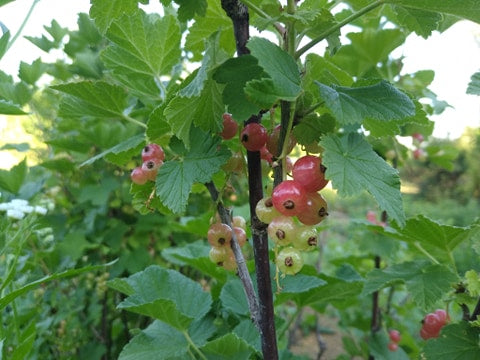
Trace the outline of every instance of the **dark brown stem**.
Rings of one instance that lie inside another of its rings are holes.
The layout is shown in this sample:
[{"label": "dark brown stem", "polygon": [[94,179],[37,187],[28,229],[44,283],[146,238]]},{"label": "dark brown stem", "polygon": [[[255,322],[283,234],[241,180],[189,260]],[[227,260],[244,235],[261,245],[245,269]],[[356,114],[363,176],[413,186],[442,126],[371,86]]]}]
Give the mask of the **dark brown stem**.
[{"label": "dark brown stem", "polygon": [[[377,332],[381,329],[381,314],[379,304],[379,292],[375,291],[372,296],[372,312],[371,329],[371,333],[373,334]],[[375,267],[376,269],[380,269],[380,265],[381,261],[380,256],[376,255],[374,259]]]},{"label": "dark brown stem", "polygon": [[[255,325],[260,330],[260,320],[258,300],[253,285],[252,280],[248,271],[244,257],[235,235],[235,232],[232,232],[231,248],[234,254],[237,265],[238,274],[242,282],[250,312],[251,318]],[[212,199],[216,204],[218,213],[222,222],[232,227],[231,220],[231,214],[225,207],[219,198],[219,194],[213,182],[205,184],[210,193]]]}]

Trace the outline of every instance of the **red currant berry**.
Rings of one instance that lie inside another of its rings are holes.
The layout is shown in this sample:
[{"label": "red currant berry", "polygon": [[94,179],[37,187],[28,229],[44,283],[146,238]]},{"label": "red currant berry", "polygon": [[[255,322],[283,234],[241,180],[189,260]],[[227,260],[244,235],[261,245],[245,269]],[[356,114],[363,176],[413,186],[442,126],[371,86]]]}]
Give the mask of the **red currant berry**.
[{"label": "red currant berry", "polygon": [[326,168],[322,164],[322,158],[310,155],[307,155],[297,160],[294,165],[293,170],[293,178],[300,184],[304,187],[306,191],[310,192],[314,192],[318,191],[322,189],[326,186],[328,182],[325,178],[325,174]]},{"label": "red currant berry", "polygon": [[142,161],[144,162],[150,160],[157,160],[164,161],[165,157],[164,151],[163,151],[162,147],[154,143],[152,143],[145,146],[142,151]]},{"label": "red currant berry", "polygon": [[223,113],[223,129],[220,135],[224,140],[227,140],[233,138],[236,134],[238,130],[238,126],[237,122],[233,119],[231,114],[227,113]]},{"label": "red currant berry", "polygon": [[272,193],[272,200],[273,204],[278,211],[283,214],[287,216],[294,216],[299,214],[304,211],[307,207],[307,193],[303,187],[295,180],[285,180],[275,187]]},{"label": "red currant berry", "polygon": [[207,239],[211,245],[216,247],[229,246],[232,236],[232,229],[228,225],[221,223],[215,223],[210,226],[207,235]]},{"label": "red currant berry", "polygon": [[442,328],[449,320],[448,314],[442,309],[437,309],[434,313],[430,313],[426,315],[422,321],[422,328],[420,332],[421,337],[426,340],[430,338],[434,338],[438,337]]},{"label": "red currant berry", "polygon": [[412,138],[419,143],[423,142],[424,140],[424,136],[422,134],[418,133],[414,133],[413,135],[412,133]]},{"label": "red currant berry", "polygon": [[294,237],[292,244],[296,249],[303,251],[309,251],[313,250],[317,248],[318,238],[318,234],[316,228],[303,226],[298,229],[296,234]]},{"label": "red currant berry", "polygon": [[141,167],[135,167],[137,168],[133,169],[130,175],[132,182],[134,182],[136,184],[142,185],[146,183],[148,180],[148,175],[147,173],[143,171]]},{"label": "red currant berry", "polygon": [[307,199],[306,206],[305,210],[296,215],[300,222],[305,225],[315,225],[319,223],[325,219],[328,215],[328,209],[327,204],[323,197],[319,193],[313,192],[315,193],[307,193]]},{"label": "red currant berry", "polygon": [[398,349],[398,344],[394,342],[390,342],[388,345],[388,349],[393,352],[397,351]]},{"label": "red currant berry", "polygon": [[397,330],[393,329],[389,331],[389,337],[391,341],[395,343],[399,343],[401,339],[400,332]]},{"label": "red currant berry", "polygon": [[275,218],[281,215],[281,214],[273,205],[272,199],[270,198],[263,198],[257,203],[255,211],[257,216],[259,220],[266,224],[268,224]]},{"label": "red currant berry", "polygon": [[247,238],[246,233],[244,229],[240,227],[233,227],[233,230],[235,234],[237,241],[240,247],[242,247],[247,242]]},{"label": "red currant berry", "polygon": [[377,224],[377,216],[375,212],[370,210],[368,212],[367,210],[366,217],[367,221],[373,224]]},{"label": "red currant berry", "polygon": [[159,168],[163,165],[163,161],[156,159],[151,159],[143,162],[141,169],[147,174],[147,179],[151,181],[155,181],[158,171]]},{"label": "red currant berry", "polygon": [[296,233],[296,226],[292,217],[280,216],[273,219],[268,226],[267,230],[270,238],[278,245],[284,246],[290,244],[294,240]]},{"label": "red currant berry", "polygon": [[258,151],[265,145],[267,138],[267,132],[265,128],[261,124],[255,123],[250,123],[245,126],[240,135],[240,139],[245,148],[250,151]]},{"label": "red currant berry", "polygon": [[426,157],[426,153],[422,148],[418,148],[413,151],[413,155],[414,159],[419,160],[424,160]]},{"label": "red currant berry", "polygon": [[267,150],[266,146],[264,146],[260,149],[260,153],[261,159],[262,159],[266,161],[271,165],[273,161],[273,157],[271,153]]},{"label": "red currant berry", "polygon": [[275,262],[279,269],[283,274],[289,275],[293,275],[299,272],[303,266],[303,260],[300,251],[292,247],[288,247],[281,250],[278,254]]},{"label": "red currant berry", "polygon": [[[266,147],[270,153],[276,157],[280,156],[281,150],[278,143],[280,135],[281,125],[277,125],[268,136],[266,144]],[[288,141],[286,154],[287,153],[288,154],[292,151],[296,144],[296,140],[294,136],[290,133],[289,141]]]}]

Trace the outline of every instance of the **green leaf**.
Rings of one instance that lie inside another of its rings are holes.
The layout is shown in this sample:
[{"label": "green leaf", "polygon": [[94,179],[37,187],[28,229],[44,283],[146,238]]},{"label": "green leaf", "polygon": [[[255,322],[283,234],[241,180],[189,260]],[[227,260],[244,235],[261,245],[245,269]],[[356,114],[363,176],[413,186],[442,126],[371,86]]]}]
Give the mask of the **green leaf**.
[{"label": "green leaf", "polygon": [[[143,271],[116,282],[116,289],[122,289],[122,286],[128,290],[128,297],[118,305],[119,308],[149,316],[162,321],[179,330],[186,330],[194,319],[200,319],[209,311],[212,301],[210,294],[203,291],[199,284],[176,271],[164,269],[158,266],[150,266]],[[119,282],[124,284],[118,287]]]},{"label": "green leaf", "polygon": [[188,348],[189,346],[185,337],[181,332],[165,323],[159,321],[155,321],[134,337],[131,340],[122,350],[119,357],[120,360],[142,360],[167,359],[171,357],[187,357]]},{"label": "green leaf", "polygon": [[155,108],[151,113],[148,120],[147,125],[147,129],[146,134],[150,140],[159,143],[163,142],[158,140],[167,136],[170,132],[170,127],[166,120],[164,115],[165,103]]},{"label": "green leaf", "polygon": [[48,38],[43,35],[40,37],[25,36],[25,38],[42,50],[48,53],[51,49],[57,48],[57,44],[53,41],[49,40]]},{"label": "green leaf", "polygon": [[3,57],[7,50],[7,48],[10,38],[10,31],[5,31],[0,38],[0,59]]},{"label": "green leaf", "polygon": [[[148,15],[140,11],[132,15],[124,16],[111,24],[106,35],[113,44],[106,48],[102,53],[101,57],[106,67],[112,71],[117,80],[138,92],[156,98],[164,97],[164,89],[158,87],[161,75],[169,75],[174,65],[179,62],[181,54],[180,44],[181,36],[179,25],[175,17],[171,16],[160,17],[155,14]],[[147,93],[156,87],[154,93]]]},{"label": "green leaf", "polygon": [[213,175],[220,170],[221,165],[225,163],[230,156],[230,152],[223,147],[219,147],[221,138],[215,137],[196,129],[191,133],[190,142],[192,147],[182,160],[166,161],[159,171],[156,180],[156,185],[157,194],[163,204],[175,213],[182,213],[185,209],[192,186],[196,182],[205,183],[211,180]]},{"label": "green leaf", "polygon": [[477,0],[444,0],[440,1],[434,0],[388,0],[384,2],[411,8],[422,10],[431,11],[457,16],[466,19],[471,20],[480,24],[480,6]]},{"label": "green leaf", "polygon": [[287,276],[281,279],[280,280],[280,285],[282,288],[282,293],[301,293],[327,284],[326,281],[316,276],[306,275],[302,274],[298,274],[294,276]]},{"label": "green leaf", "polygon": [[400,346],[396,351],[391,352],[388,348],[388,343],[391,341],[387,333],[382,331],[380,331],[372,334],[368,342],[370,354],[374,357],[375,360],[406,360],[411,359]]},{"label": "green leaf", "polygon": [[91,6],[89,14],[91,18],[93,18],[98,29],[104,34],[108,28],[113,21],[120,18],[125,14],[131,15],[133,13],[137,10],[137,0],[112,0],[108,1],[100,0],[90,0]]},{"label": "green leaf", "polygon": [[334,118],[330,114],[326,113],[320,116],[314,113],[303,118],[293,129],[293,133],[299,144],[308,145],[313,143],[313,142],[317,143],[322,135],[329,133],[334,131],[336,123]]},{"label": "green leaf", "polygon": [[185,22],[192,19],[197,15],[201,16],[205,16],[206,11],[207,7],[207,0],[175,0],[176,3],[179,4],[178,17],[180,21]]},{"label": "green leaf", "polygon": [[305,74],[302,80],[304,87],[314,93],[317,89],[315,82],[318,81],[325,84],[332,84],[344,86],[351,86],[353,83],[353,78],[344,70],[331,61],[316,54],[311,53],[306,56],[305,65]]},{"label": "green leaf", "polygon": [[480,95],[480,72],[477,72],[471,76],[471,80],[469,84],[468,83],[467,94],[477,95]]},{"label": "green leaf", "polygon": [[97,118],[123,118],[123,112],[127,104],[125,91],[121,87],[102,81],[95,82],[89,81],[83,81],[82,82],[63,84],[50,87],[67,94],[60,103],[59,116],[77,118],[81,118],[85,116],[89,116]]},{"label": "green leaf", "polygon": [[27,169],[28,171],[26,159],[25,157],[21,162],[11,168],[12,169],[6,170],[0,169],[0,187],[14,194],[17,194],[21,187],[24,181],[27,174]]},{"label": "green leaf", "polygon": [[109,161],[118,165],[122,165],[126,163],[134,155],[138,154],[140,149],[144,146],[145,140],[142,134],[133,136],[109,149],[102,152],[80,164],[80,167],[91,164],[100,159],[106,157],[108,161]]},{"label": "green leaf", "polygon": [[0,114],[11,115],[27,115],[27,113],[22,110],[20,106],[12,103],[12,102],[1,99],[0,100]]},{"label": "green leaf", "polygon": [[321,98],[325,101],[325,105],[341,124],[348,124],[361,123],[366,119],[374,119],[384,121],[398,120],[415,115],[415,106],[408,96],[394,87],[386,81],[382,81],[374,85],[357,87],[352,87],[328,86],[317,82],[319,89]]},{"label": "green leaf", "polygon": [[417,261],[398,264],[382,269],[375,269],[367,274],[365,284],[362,293],[364,295],[368,295],[385,287],[398,283],[405,283],[408,291],[412,294],[413,299],[418,306],[423,310],[427,310],[434,306],[448,291],[452,289],[452,284],[458,281],[458,277],[447,267],[443,265],[432,265],[425,261]]},{"label": "green leaf", "polygon": [[116,262],[116,259],[115,261],[102,265],[87,266],[85,267],[74,269],[70,269],[63,272],[57,273],[43,277],[35,281],[29,283],[7,294],[0,298],[0,310],[3,310],[7,305],[18,297],[39,286],[45,284],[54,280],[73,277],[86,272],[92,272],[97,270],[102,269],[106,266],[110,266]]},{"label": "green leaf", "polygon": [[260,335],[258,330],[250,319],[244,319],[234,328],[233,332],[239,337],[244,340],[253,348],[260,353],[261,351],[261,346]]},{"label": "green leaf", "polygon": [[209,360],[242,360],[249,359],[251,354],[252,354],[253,350],[244,340],[240,338],[234,333],[230,333],[209,342],[204,346],[199,349],[206,355]]},{"label": "green leaf", "polygon": [[439,338],[428,340],[425,346],[422,358],[429,360],[476,360],[480,358],[480,346],[479,344],[480,328],[471,326],[468,322],[463,321],[459,323],[446,325],[442,330]]},{"label": "green leaf", "polygon": [[20,64],[19,73],[19,78],[31,85],[34,85],[36,82],[47,69],[47,65],[42,62],[40,58],[38,58],[30,64],[28,64],[22,61]]},{"label": "green leaf", "polygon": [[238,279],[232,279],[227,282],[223,287],[221,291],[220,298],[222,302],[223,307],[227,310],[240,315],[248,315],[249,311],[245,293],[241,281]]},{"label": "green leaf", "polygon": [[328,135],[324,136],[320,144],[324,149],[323,158],[323,163],[327,168],[326,177],[332,181],[332,185],[336,188],[341,196],[350,196],[358,194],[365,190],[375,197],[382,210],[386,210],[390,218],[396,221],[401,225],[405,225],[405,217],[400,190],[400,181],[398,172],[389,165],[379,156],[374,152],[371,146],[362,135],[355,133],[349,133],[341,137],[334,135]]},{"label": "green leaf", "polygon": [[[249,41],[247,46],[250,50],[252,55],[257,58],[259,64],[270,77],[259,80],[253,80],[246,83],[246,92],[250,99],[260,106],[271,105],[274,98],[282,100],[293,101],[299,96],[302,90],[300,86],[300,72],[294,59],[287,53],[278,46],[263,38],[255,37]],[[266,96],[262,96],[263,91],[267,92]]]},{"label": "green leaf", "polygon": [[405,26],[408,30],[413,31],[418,35],[427,38],[431,35],[432,31],[437,30],[439,23],[443,18],[441,14],[430,11],[422,10],[411,8],[407,8],[398,6],[394,6],[393,8],[396,14],[399,24]]}]

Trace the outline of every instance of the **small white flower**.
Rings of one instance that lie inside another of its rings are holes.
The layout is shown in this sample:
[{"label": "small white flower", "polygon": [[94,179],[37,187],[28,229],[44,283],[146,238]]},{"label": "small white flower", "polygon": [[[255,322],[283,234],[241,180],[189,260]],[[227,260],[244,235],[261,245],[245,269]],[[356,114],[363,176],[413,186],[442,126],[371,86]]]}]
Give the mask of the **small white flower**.
[{"label": "small white flower", "polygon": [[13,204],[11,205],[17,207],[24,206],[28,206],[28,201],[23,199],[14,199],[10,201],[10,204]]},{"label": "small white flower", "polygon": [[16,209],[7,209],[7,217],[8,217],[20,220],[23,219],[24,215],[25,215],[24,212],[20,211]]},{"label": "small white flower", "polygon": [[45,215],[47,212],[47,208],[40,206],[38,206],[38,205],[34,207],[34,212],[41,215]]}]

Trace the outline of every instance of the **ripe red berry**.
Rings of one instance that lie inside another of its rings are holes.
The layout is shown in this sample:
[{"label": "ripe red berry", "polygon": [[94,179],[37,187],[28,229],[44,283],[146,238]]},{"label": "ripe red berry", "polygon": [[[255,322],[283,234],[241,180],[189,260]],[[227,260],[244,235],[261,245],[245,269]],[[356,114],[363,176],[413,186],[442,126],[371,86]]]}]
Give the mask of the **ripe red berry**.
[{"label": "ripe red berry", "polygon": [[228,225],[221,223],[215,223],[210,226],[207,235],[208,242],[213,246],[220,247],[229,245],[232,237],[232,229]]},{"label": "ripe red berry", "polygon": [[325,200],[319,193],[314,192],[312,193],[307,193],[307,200],[305,209],[297,215],[298,220],[305,225],[315,225],[319,223],[325,219],[328,214],[328,209],[327,204]]},{"label": "ripe red berry", "polygon": [[152,143],[145,146],[142,151],[142,161],[144,162],[150,160],[157,160],[164,161],[165,157],[164,151],[163,151],[162,147],[157,144],[153,143]]},{"label": "ripe red berry", "polygon": [[250,151],[258,151],[265,145],[267,138],[267,132],[265,128],[261,124],[255,123],[250,123],[245,126],[240,135],[240,139],[245,148]]},{"label": "ripe red berry", "polygon": [[295,163],[292,171],[294,180],[295,180],[304,187],[306,191],[310,192],[314,192],[318,191],[322,189],[326,186],[329,181],[325,179],[325,174],[326,168],[322,164],[322,160],[320,157],[308,155],[297,160]]},{"label": "ripe red berry", "polygon": [[278,211],[283,214],[287,216],[294,216],[299,214],[303,212],[307,207],[307,193],[303,187],[295,180],[285,180],[275,187],[272,193],[272,200],[273,204]]},{"label": "ripe red berry", "polygon": [[163,165],[163,161],[158,159],[151,159],[143,162],[141,169],[144,171],[147,176],[147,179],[151,181],[155,181],[158,171],[159,168]]},{"label": "ripe red berry", "polygon": [[267,150],[266,146],[263,146],[260,150],[261,159],[262,159],[266,161],[270,164],[272,164],[273,160],[273,155]]},{"label": "ripe red berry", "polygon": [[394,342],[390,342],[388,345],[388,349],[393,352],[398,350],[398,344]]},{"label": "ripe red berry", "polygon": [[223,129],[220,135],[224,140],[227,140],[233,138],[236,134],[238,130],[238,126],[237,122],[233,119],[231,114],[227,113],[223,113]]},{"label": "ripe red berry", "polygon": [[397,330],[393,329],[389,331],[389,337],[391,341],[395,343],[399,343],[401,339],[400,332]]},{"label": "ripe red berry", "polygon": [[422,328],[420,332],[420,336],[425,340],[438,337],[440,333],[440,331],[443,327],[449,320],[448,314],[442,309],[439,309],[434,312],[427,314],[422,321]]},{"label": "ripe red berry", "polygon": [[[280,156],[280,152],[281,150],[278,143],[279,141],[280,132],[281,128],[281,125],[277,125],[271,132],[268,136],[266,144],[266,147],[270,153],[276,157]],[[288,154],[292,151],[296,144],[296,140],[294,136],[290,133],[289,141],[288,141],[286,154],[287,153]]]},{"label": "ripe red berry", "polygon": [[283,274],[289,275],[293,275],[299,272],[303,266],[303,260],[300,251],[292,247],[288,247],[281,250],[278,254],[275,262],[279,269]]},{"label": "ripe red berry", "polygon": [[424,136],[422,134],[418,133],[414,133],[413,135],[412,133],[412,138],[419,143],[423,142],[424,140]]},{"label": "ripe red berry", "polygon": [[143,171],[141,167],[135,167],[137,168],[133,169],[130,175],[132,182],[134,182],[136,184],[142,185],[146,183],[148,180],[148,175],[147,173]]}]

